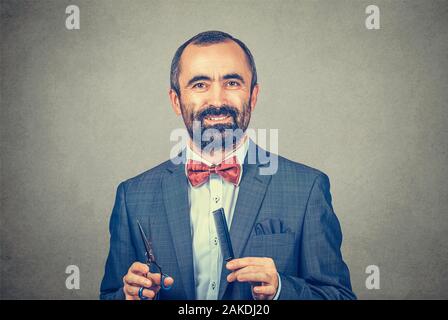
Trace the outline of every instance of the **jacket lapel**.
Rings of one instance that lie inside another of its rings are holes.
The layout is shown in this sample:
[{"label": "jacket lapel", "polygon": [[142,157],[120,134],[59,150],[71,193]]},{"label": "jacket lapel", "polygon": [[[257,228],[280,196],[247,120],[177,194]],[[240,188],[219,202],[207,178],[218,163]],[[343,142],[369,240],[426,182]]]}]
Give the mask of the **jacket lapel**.
[{"label": "jacket lapel", "polygon": [[194,275],[190,218],[188,194],[188,183],[185,174],[183,164],[176,165],[170,162],[165,175],[162,182],[162,189],[167,218],[173,241],[178,264],[187,299],[194,300],[195,298]]},{"label": "jacket lapel", "polygon": [[[243,166],[243,175],[241,181],[236,205],[230,229],[230,235],[235,257],[240,258],[251,233],[271,178],[271,175],[260,175],[260,168],[269,164],[266,160],[260,160],[259,154],[266,151],[257,146],[251,141],[250,142],[248,153],[256,151],[256,164],[247,163],[250,158],[247,154]],[[219,299],[222,299],[228,285],[226,277],[230,272],[225,267],[225,263],[223,263],[220,284]]]}]

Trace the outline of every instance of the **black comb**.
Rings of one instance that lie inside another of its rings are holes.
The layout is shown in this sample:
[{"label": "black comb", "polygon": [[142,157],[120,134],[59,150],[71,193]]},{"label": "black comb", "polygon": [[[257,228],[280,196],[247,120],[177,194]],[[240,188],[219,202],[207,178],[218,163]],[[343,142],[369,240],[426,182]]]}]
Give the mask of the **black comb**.
[{"label": "black comb", "polygon": [[227,261],[234,259],[234,254],[230,236],[228,226],[226,220],[224,209],[220,207],[220,209],[213,211],[213,215],[215,223],[217,233],[222,253],[224,260]]}]

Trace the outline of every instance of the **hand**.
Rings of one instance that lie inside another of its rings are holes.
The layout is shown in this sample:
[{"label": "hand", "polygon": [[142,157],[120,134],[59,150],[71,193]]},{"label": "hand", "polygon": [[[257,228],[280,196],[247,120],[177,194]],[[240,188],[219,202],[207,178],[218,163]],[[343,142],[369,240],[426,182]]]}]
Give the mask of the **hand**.
[{"label": "hand", "polygon": [[232,282],[236,280],[240,282],[252,282],[252,294],[256,300],[272,300],[276,295],[278,287],[278,273],[274,262],[271,258],[251,257],[246,257],[229,261],[226,265],[226,269],[234,271],[227,276],[227,282]]},{"label": "hand", "polygon": [[[150,273],[148,265],[138,262],[134,262],[129,269],[127,274],[123,277],[123,281],[124,285],[123,290],[125,294],[126,300],[140,300],[138,292],[141,287],[145,287],[142,293],[142,295],[150,299],[153,300],[160,289],[160,285],[161,277],[160,273]],[[164,279],[164,286],[171,286],[175,280],[169,276]]]}]

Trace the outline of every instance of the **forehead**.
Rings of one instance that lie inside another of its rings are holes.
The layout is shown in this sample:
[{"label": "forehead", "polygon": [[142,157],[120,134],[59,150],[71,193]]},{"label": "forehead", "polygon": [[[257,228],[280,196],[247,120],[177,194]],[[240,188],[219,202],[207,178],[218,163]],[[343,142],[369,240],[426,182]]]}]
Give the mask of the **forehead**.
[{"label": "forehead", "polygon": [[250,76],[250,70],[245,53],[239,45],[233,41],[230,40],[225,42],[203,46],[193,45],[191,44],[187,46],[181,56],[180,67],[181,71],[179,77],[180,82],[183,78],[185,80],[195,75],[200,74],[214,76],[229,73],[238,73],[244,76]]}]

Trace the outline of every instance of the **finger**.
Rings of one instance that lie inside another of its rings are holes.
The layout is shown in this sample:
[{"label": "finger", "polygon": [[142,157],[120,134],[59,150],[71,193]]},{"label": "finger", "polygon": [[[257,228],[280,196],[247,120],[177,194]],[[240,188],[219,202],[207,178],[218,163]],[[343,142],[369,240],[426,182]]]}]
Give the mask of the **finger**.
[{"label": "finger", "polygon": [[150,279],[149,279],[146,277],[132,273],[128,273],[125,277],[124,279],[125,283],[132,286],[141,287],[150,287],[153,285],[153,281]]},{"label": "finger", "polygon": [[[153,285],[155,285],[160,286],[161,276],[161,274],[159,273],[148,273],[147,277],[152,280]],[[174,279],[172,277],[168,276],[167,276],[165,277],[164,278],[164,286],[166,287],[170,286],[174,283]]]},{"label": "finger", "polygon": [[232,272],[227,276],[227,280],[228,282],[232,282],[236,280],[236,279],[239,274],[251,272],[251,273],[262,272],[265,270],[263,267],[257,266],[247,266]]},{"label": "finger", "polygon": [[122,289],[125,295],[125,299],[128,300],[135,300],[137,299],[133,296],[129,294],[127,289],[128,285],[125,284]]},{"label": "finger", "polygon": [[267,285],[263,286],[257,286],[253,287],[253,291],[255,295],[259,296],[260,295],[265,295],[270,296],[275,295],[277,290],[276,290],[274,286],[270,285]]},{"label": "finger", "polygon": [[260,293],[256,293],[257,290],[258,292],[258,288],[255,292],[254,289],[255,287],[262,286],[266,286],[262,283],[258,282],[252,282],[251,285],[252,297],[253,295],[254,300],[266,300],[269,298],[265,295]]},{"label": "finger", "polygon": [[[127,294],[134,297],[139,299],[138,293],[141,287],[129,286],[128,285],[125,289]],[[153,290],[146,288],[142,290],[142,295],[148,298],[153,299],[155,296],[156,292]]]},{"label": "finger", "polygon": [[160,286],[160,281],[161,277],[160,273],[153,273],[149,272],[148,274],[147,272],[147,278],[151,280],[154,286]]},{"label": "finger", "polygon": [[245,267],[249,265],[256,265],[261,266],[269,264],[273,261],[269,258],[255,257],[245,257],[243,258],[233,259],[226,264],[226,268],[230,270],[234,270],[239,269]]},{"label": "finger", "polygon": [[[142,286],[131,286],[137,288],[137,296],[139,299],[138,294],[138,290],[142,287],[144,287],[143,292],[149,291],[150,292],[148,296],[148,294],[143,294],[143,295],[152,299],[156,296],[159,291],[160,291],[161,287],[160,285],[155,285],[157,284],[153,283],[153,286],[148,287]],[[169,287],[173,284],[174,280],[174,279],[170,277],[168,280],[165,277],[164,281],[165,279],[164,283],[165,287]],[[135,292],[135,290],[131,289],[132,292]]]},{"label": "finger", "polygon": [[171,287],[173,285],[174,281],[175,280],[171,277],[168,276],[164,278],[164,286],[167,287]]},{"label": "finger", "polygon": [[149,271],[149,266],[143,263],[138,262],[134,262],[131,266],[129,270],[133,273],[142,275],[146,275]]},{"label": "finger", "polygon": [[[154,299],[157,293],[157,291],[145,288],[145,289],[142,290],[142,295],[147,298],[152,299]],[[138,292],[137,295],[138,297]]]},{"label": "finger", "polygon": [[271,276],[268,273],[264,272],[250,272],[246,273],[241,273],[236,276],[236,280],[239,282],[264,282],[270,285],[273,284],[273,280]]}]

